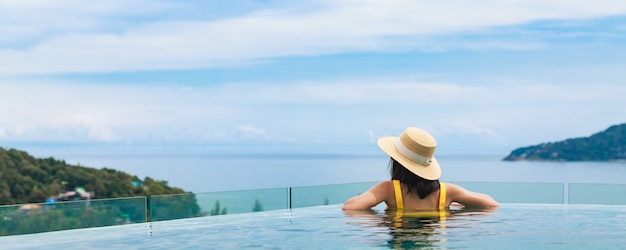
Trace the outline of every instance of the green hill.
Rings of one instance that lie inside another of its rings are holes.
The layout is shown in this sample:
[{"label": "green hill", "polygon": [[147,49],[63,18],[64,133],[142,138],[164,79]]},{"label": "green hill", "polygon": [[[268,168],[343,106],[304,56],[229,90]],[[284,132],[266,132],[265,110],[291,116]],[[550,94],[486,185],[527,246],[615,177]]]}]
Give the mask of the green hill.
[{"label": "green hill", "polygon": [[[147,177],[141,180],[136,176],[112,169],[105,168],[101,169],[70,165],[63,161],[52,158],[37,159],[20,150],[0,148],[0,205],[21,204],[17,206],[0,206],[0,236],[35,233],[71,229],[117,225],[149,221],[156,221],[204,216],[197,202],[195,195],[191,193],[183,195],[157,196],[151,195],[187,193],[182,189],[168,186],[166,181],[157,181]],[[84,202],[59,202],[75,200],[89,200]],[[105,199],[105,198],[135,197],[127,199]],[[23,204],[25,203],[45,203],[43,204]]]},{"label": "green hill", "polygon": [[[31,203],[44,203],[50,196],[68,200],[81,198],[80,193],[71,191],[80,191],[84,194],[88,194],[92,198],[112,198],[155,195],[160,194],[173,194],[186,193],[183,189],[168,186],[166,181],[158,181],[148,177],[141,180],[137,177],[124,172],[106,168],[98,169],[68,164],[64,161],[52,158],[38,159],[25,152],[14,149],[6,149],[0,147],[0,205]],[[67,192],[75,196],[62,195]]]},{"label": "green hill", "polygon": [[626,124],[613,125],[604,131],[594,134],[588,137],[574,138],[552,143],[544,143],[532,146],[524,147],[513,150],[508,156],[503,159],[505,161],[520,161],[524,160],[531,161],[605,161],[626,160]]}]

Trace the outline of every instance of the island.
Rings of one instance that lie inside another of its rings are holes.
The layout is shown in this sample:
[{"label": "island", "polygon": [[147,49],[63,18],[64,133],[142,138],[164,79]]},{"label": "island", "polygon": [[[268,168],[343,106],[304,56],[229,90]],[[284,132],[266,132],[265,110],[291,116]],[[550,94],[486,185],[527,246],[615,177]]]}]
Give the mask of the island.
[{"label": "island", "polygon": [[514,150],[506,157],[501,160],[506,161],[619,161],[626,160],[626,123],[624,124],[614,125],[603,131],[592,135],[588,137],[572,138],[557,142],[543,143],[536,145],[519,148]]}]

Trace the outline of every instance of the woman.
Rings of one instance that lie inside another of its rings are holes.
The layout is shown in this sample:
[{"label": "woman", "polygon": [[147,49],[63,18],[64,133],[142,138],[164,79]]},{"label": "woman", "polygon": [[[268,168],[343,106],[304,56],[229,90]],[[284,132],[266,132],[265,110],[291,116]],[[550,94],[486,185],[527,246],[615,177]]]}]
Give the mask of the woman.
[{"label": "woman", "polygon": [[403,210],[445,210],[452,204],[468,207],[498,207],[499,205],[491,196],[484,194],[469,191],[459,186],[447,183],[442,183],[438,181],[442,171],[437,161],[433,156],[437,144],[433,137],[425,131],[414,127],[409,127],[398,137],[385,137],[378,140],[379,147],[391,157],[390,163],[392,180],[379,183],[364,193],[349,199],[344,203],[343,210],[369,209],[382,202],[386,203],[388,209]]}]

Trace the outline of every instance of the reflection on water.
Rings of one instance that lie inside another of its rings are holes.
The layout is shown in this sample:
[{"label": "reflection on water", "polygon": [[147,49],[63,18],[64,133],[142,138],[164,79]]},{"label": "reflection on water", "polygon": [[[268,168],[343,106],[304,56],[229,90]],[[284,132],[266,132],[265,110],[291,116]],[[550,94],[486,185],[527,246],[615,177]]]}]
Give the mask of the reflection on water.
[{"label": "reflection on water", "polygon": [[16,249],[130,249],[352,249],[409,249],[413,248],[440,249],[613,249],[623,249],[626,244],[626,206],[526,204],[503,204],[496,212],[487,210],[453,209],[445,218],[431,217],[398,216],[391,212],[385,212],[383,207],[377,207],[372,211],[341,211],[341,205],[333,205],[216,216],[154,222],[149,224],[137,224],[5,237],[0,237],[0,245]]},{"label": "reflection on water", "polygon": [[377,232],[384,232],[388,235],[386,243],[386,247],[397,249],[409,249],[438,247],[443,243],[448,242],[448,231],[454,229],[467,228],[468,230],[472,228],[471,223],[458,223],[461,222],[470,222],[481,223],[474,217],[487,215],[498,210],[494,208],[477,209],[479,208],[453,208],[452,210],[446,211],[402,211],[386,210],[382,212],[378,212],[374,210],[354,210],[344,211],[345,216],[350,219],[348,223],[359,227],[372,229]]},{"label": "reflection on water", "polygon": [[441,230],[445,228],[445,216],[440,218],[439,216],[430,215],[426,214],[422,216],[405,216],[398,212],[393,213],[388,213],[384,218],[381,226],[389,227],[390,238],[387,243],[391,247],[396,248],[431,247],[435,246],[437,242],[446,240],[445,235],[445,231]]}]

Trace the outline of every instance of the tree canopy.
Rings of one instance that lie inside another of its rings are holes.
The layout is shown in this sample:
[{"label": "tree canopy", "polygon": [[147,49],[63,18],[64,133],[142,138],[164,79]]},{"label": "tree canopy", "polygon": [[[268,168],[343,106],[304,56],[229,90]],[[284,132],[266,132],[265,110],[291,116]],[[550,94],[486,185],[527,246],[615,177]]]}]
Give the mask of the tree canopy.
[{"label": "tree canopy", "polygon": [[135,176],[118,170],[106,168],[98,169],[76,165],[71,165],[62,160],[51,158],[36,158],[23,151],[12,149],[6,150],[0,146],[0,205],[4,205],[43,202],[49,197],[59,195],[60,192],[82,187],[88,191],[94,192],[94,198],[112,198],[155,195],[160,194],[171,194],[186,193],[183,189],[168,186],[167,181],[155,180],[147,176],[142,180]]}]

